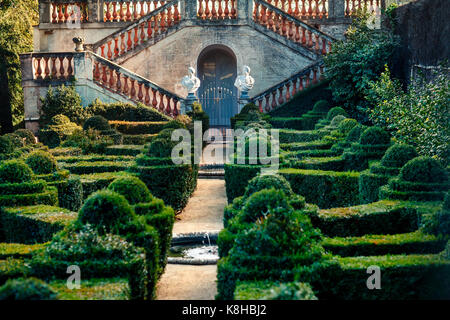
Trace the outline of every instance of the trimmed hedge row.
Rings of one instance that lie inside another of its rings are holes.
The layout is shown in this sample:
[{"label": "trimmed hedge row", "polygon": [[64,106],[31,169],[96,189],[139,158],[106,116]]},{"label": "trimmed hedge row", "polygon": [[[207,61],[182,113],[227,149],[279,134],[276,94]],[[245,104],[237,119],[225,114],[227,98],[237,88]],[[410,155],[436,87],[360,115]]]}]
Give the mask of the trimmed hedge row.
[{"label": "trimmed hedge row", "polygon": [[21,259],[25,258],[29,258],[35,251],[40,250],[44,248],[46,244],[36,244],[28,245],[30,244],[8,243],[0,243],[0,260],[11,258]]},{"label": "trimmed hedge row", "polygon": [[[321,269],[316,278],[311,283],[315,289],[319,299],[350,300],[421,300],[450,299],[450,261],[440,254],[438,255],[390,255],[366,257],[349,257],[336,259],[326,267]],[[381,290],[368,290],[366,283],[369,276],[366,270],[371,266],[378,266],[381,271]]]},{"label": "trimmed hedge row", "polygon": [[158,122],[150,121],[112,121],[108,121],[111,127],[120,132],[124,134],[130,135],[145,134],[155,134],[162,130],[169,121],[156,121]]},{"label": "trimmed hedge row", "polygon": [[190,196],[196,187],[198,171],[198,165],[166,165],[146,166],[134,165],[129,169],[146,184],[150,191],[154,196],[163,200],[166,204],[171,206],[175,211],[179,211],[185,207],[188,201]]},{"label": "trimmed hedge row", "polygon": [[86,280],[82,279],[80,284],[83,290],[72,290],[67,287],[67,280],[54,280],[49,283],[49,285],[58,295],[58,300],[128,300],[130,287],[127,278],[95,278]]},{"label": "trimmed hedge row", "polygon": [[317,300],[317,299],[310,285],[305,283],[297,283],[293,282],[285,283],[281,283],[270,281],[243,281],[237,283],[234,295],[235,300]]},{"label": "trimmed hedge row", "polygon": [[132,161],[91,161],[93,162],[87,161],[82,161],[75,163],[60,163],[61,167],[69,171],[73,174],[85,174],[98,173],[111,172],[124,171],[132,165]]},{"label": "trimmed hedge row", "polygon": [[155,134],[141,134],[139,135],[123,135],[123,144],[126,145],[143,145],[152,141],[152,139],[157,135]]},{"label": "trimmed hedge row", "polygon": [[368,256],[392,254],[431,254],[438,253],[444,250],[446,244],[448,239],[426,234],[420,231],[415,232],[391,235],[367,235],[360,237],[341,237],[327,238],[323,239],[322,244],[325,249],[336,255],[345,256]]},{"label": "trimmed hedge row", "polygon": [[259,173],[264,166],[258,165],[246,165],[228,164],[224,164],[224,170],[225,174],[224,175],[226,187],[226,191],[228,203],[231,203],[235,198],[243,195],[247,186],[249,181]]},{"label": "trimmed hedge row", "polygon": [[11,208],[2,208],[0,211],[0,224],[2,228],[3,237],[5,242],[30,244],[48,242],[55,233],[61,230],[76,219],[77,214],[66,209],[43,205],[34,206]]},{"label": "trimmed hedge row", "polygon": [[18,194],[0,195],[0,207],[25,206],[37,205],[41,204],[54,206],[58,205],[58,191],[56,187],[49,186],[43,191],[38,193],[26,194]]},{"label": "trimmed hedge row", "polygon": [[358,185],[359,173],[355,172],[342,172],[328,171],[312,170],[294,169],[281,169],[278,173],[282,175],[289,181],[294,192],[305,197],[306,202],[316,204],[321,208],[328,208],[354,205],[359,203],[359,194]]},{"label": "trimmed hedge row", "polygon": [[319,210],[316,216],[312,215],[311,220],[314,226],[319,228],[324,235],[331,237],[338,237],[361,236],[369,234],[394,234],[412,232],[418,230],[420,219],[420,214],[416,206],[411,203],[396,201],[380,201],[375,203],[350,207]]},{"label": "trimmed hedge row", "polygon": [[280,144],[290,143],[309,142],[319,140],[329,132],[322,130],[299,131],[286,129],[280,129],[279,132],[279,138]]},{"label": "trimmed hedge row", "polygon": [[332,144],[328,142],[324,142],[320,140],[316,141],[306,142],[290,143],[286,143],[280,144],[280,148],[283,150],[292,152],[306,150],[325,150],[331,148]]},{"label": "trimmed hedge row", "polygon": [[7,280],[15,278],[22,277],[26,275],[28,270],[25,264],[24,260],[20,259],[10,258],[6,258],[8,259],[0,260],[0,286],[4,284]]},{"label": "trimmed hedge row", "polygon": [[89,162],[110,161],[115,161],[119,162],[124,161],[130,161],[134,160],[134,156],[121,155],[117,156],[99,155],[87,155],[83,156],[77,156],[75,157],[71,156],[67,156],[57,157],[57,161],[60,162],[67,164],[71,164],[81,162]]},{"label": "trimmed hedge row", "polygon": [[105,188],[112,182],[117,178],[121,177],[130,176],[131,174],[127,172],[120,171],[118,172],[109,172],[99,173],[80,175],[82,185],[83,195],[83,199],[85,199],[94,192]]},{"label": "trimmed hedge row", "polygon": [[342,157],[324,157],[308,158],[304,160],[298,160],[292,159],[282,166],[285,166],[290,168],[311,170],[336,171],[342,171],[345,166],[345,162]]},{"label": "trimmed hedge row", "polygon": [[144,151],[144,146],[140,145],[112,145],[114,146],[110,146],[106,147],[105,155],[122,155],[135,156],[139,154]]}]

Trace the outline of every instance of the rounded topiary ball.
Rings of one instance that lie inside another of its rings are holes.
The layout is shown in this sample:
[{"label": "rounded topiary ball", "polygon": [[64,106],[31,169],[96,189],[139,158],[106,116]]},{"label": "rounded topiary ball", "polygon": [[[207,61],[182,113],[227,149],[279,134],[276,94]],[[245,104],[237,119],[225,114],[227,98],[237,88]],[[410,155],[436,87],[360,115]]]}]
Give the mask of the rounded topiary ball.
[{"label": "rounded topiary ball", "polygon": [[130,204],[145,203],[150,202],[153,198],[150,192],[145,183],[136,177],[125,177],[119,178],[114,180],[108,187],[109,190],[116,192],[122,195],[127,199]]},{"label": "rounded topiary ball", "polygon": [[25,142],[23,138],[18,135],[14,133],[7,133],[9,134],[5,134],[4,137],[9,139],[11,142],[14,148],[20,148],[25,146]]},{"label": "rounded topiary ball", "polygon": [[93,129],[96,130],[102,131],[111,130],[110,124],[109,124],[108,120],[101,116],[97,115],[98,116],[89,117],[91,118],[87,119],[83,126],[83,130]]},{"label": "rounded topiary ball", "polygon": [[277,190],[281,190],[288,196],[295,195],[289,183],[283,176],[279,175],[260,175],[251,179],[248,184],[243,198],[247,198],[256,192],[260,191],[264,189],[269,189],[273,188]]},{"label": "rounded topiary ball", "polygon": [[108,232],[116,230],[122,225],[126,224],[133,219],[134,213],[132,208],[124,196],[110,190],[101,190],[93,194],[88,198],[79,212],[78,218],[78,222],[85,224],[89,223],[99,230]]},{"label": "rounded topiary ball", "polygon": [[405,144],[395,144],[387,149],[386,153],[381,160],[381,164],[386,167],[393,167],[400,168],[406,164],[410,160],[418,156],[417,152],[413,146]]},{"label": "rounded topiary ball", "polygon": [[172,153],[172,149],[180,142],[174,141],[173,142],[170,138],[164,137],[160,137],[158,136],[157,138],[153,139],[149,147],[148,153],[147,153],[149,157],[164,158],[170,158]]},{"label": "rounded topiary ball", "polygon": [[163,129],[185,129],[188,127],[183,122],[175,120],[171,120],[173,121],[170,121],[166,124],[164,125]]},{"label": "rounded topiary ball", "polygon": [[346,135],[348,135],[351,130],[356,126],[358,125],[358,122],[354,119],[350,119],[348,118],[341,121],[338,126],[338,130],[343,134]]},{"label": "rounded topiary ball", "polygon": [[349,142],[358,142],[362,133],[365,129],[366,127],[360,124],[357,125],[351,129],[346,138],[346,141]]},{"label": "rounded topiary ball", "polygon": [[360,140],[360,144],[363,145],[388,145],[390,142],[390,137],[388,133],[381,128],[379,127],[370,127],[365,130],[361,135]]},{"label": "rounded topiary ball", "polygon": [[313,107],[313,112],[324,113],[328,112],[329,110],[330,105],[328,101],[326,100],[320,100],[316,102]]},{"label": "rounded topiary ball", "polygon": [[70,119],[66,116],[62,114],[58,114],[60,115],[54,115],[56,116],[52,117],[49,124],[52,125],[65,125],[71,123]]},{"label": "rounded topiary ball", "polygon": [[327,116],[327,120],[330,121],[335,117],[338,115],[341,115],[345,117],[348,117],[348,115],[346,111],[343,108],[339,107],[332,107],[328,112]]},{"label": "rounded topiary ball", "polygon": [[15,134],[23,139],[26,145],[31,145],[36,143],[36,140],[34,135],[30,130],[26,129],[19,129],[14,132]]},{"label": "rounded topiary ball", "polygon": [[26,159],[26,164],[32,169],[35,174],[49,174],[55,172],[57,168],[57,163],[54,157],[49,153],[44,151],[35,151],[30,154]]},{"label": "rounded topiary ball", "polygon": [[27,164],[21,160],[9,160],[3,162],[0,166],[0,183],[19,183],[26,182],[31,180],[33,176],[33,172]]},{"label": "rounded topiary ball", "polygon": [[255,112],[260,113],[259,107],[252,103],[247,103],[242,109],[240,113],[241,114],[249,114],[251,112]]},{"label": "rounded topiary ball", "polygon": [[0,300],[57,300],[57,293],[50,288],[48,284],[36,278],[19,278],[17,279],[9,279],[4,285],[0,287]]},{"label": "rounded topiary ball", "polygon": [[337,128],[342,121],[346,119],[346,117],[342,115],[338,115],[334,117],[331,121],[330,126],[334,128]]},{"label": "rounded topiary ball", "polygon": [[255,222],[259,218],[265,216],[269,214],[271,209],[278,209],[282,208],[288,210],[292,209],[288,202],[288,199],[285,194],[282,190],[276,190],[273,188],[271,189],[264,189],[260,191],[254,193],[245,201],[242,212],[240,215],[240,220],[243,222]]},{"label": "rounded topiary ball", "polygon": [[14,146],[10,138],[4,136],[0,136],[0,156],[1,154],[5,154],[5,155],[13,152],[14,150]]},{"label": "rounded topiary ball", "polygon": [[407,162],[402,168],[400,172],[400,178],[405,181],[424,183],[444,183],[448,181],[448,174],[446,170],[442,167],[438,161],[432,158],[423,156],[421,157],[417,157]]}]

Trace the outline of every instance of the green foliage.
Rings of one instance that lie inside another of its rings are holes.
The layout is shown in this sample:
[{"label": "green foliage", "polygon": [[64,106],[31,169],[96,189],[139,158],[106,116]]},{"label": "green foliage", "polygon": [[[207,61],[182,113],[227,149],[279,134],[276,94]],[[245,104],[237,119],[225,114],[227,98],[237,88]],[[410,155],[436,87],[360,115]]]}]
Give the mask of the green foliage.
[{"label": "green foliage", "polygon": [[359,125],[357,125],[351,129],[346,138],[346,141],[349,142],[358,142],[362,133],[365,129],[365,126]]},{"label": "green foliage", "polygon": [[437,76],[433,82],[425,82],[414,78],[405,93],[398,80],[392,80],[388,68],[377,81],[370,84],[370,90],[367,97],[374,107],[370,115],[371,120],[376,124],[387,128],[397,140],[415,146],[420,155],[433,157],[447,163],[450,157],[450,113],[448,109],[450,94],[450,82],[447,75],[443,72]]},{"label": "green foliage", "polygon": [[249,180],[245,191],[244,198],[247,198],[254,193],[260,191],[264,189],[269,189],[273,188],[283,191],[286,196],[292,196],[293,192],[289,183],[283,176],[277,175],[259,175]]},{"label": "green foliage", "polygon": [[385,154],[381,160],[381,164],[386,167],[393,167],[400,168],[404,166],[408,161],[418,156],[417,152],[414,147],[406,144],[400,144],[396,143],[387,150]]},{"label": "green foliage", "polygon": [[387,30],[371,29],[368,25],[368,14],[363,14],[354,18],[351,27],[346,31],[346,41],[338,41],[333,44],[333,51],[324,58],[325,63],[327,70],[327,77],[331,80],[330,85],[335,102],[342,105],[352,118],[359,120],[366,120],[366,111],[365,94],[371,80],[376,80],[383,70],[384,65],[389,61],[398,43],[397,37]]},{"label": "green foliage", "polygon": [[109,120],[130,121],[167,121],[171,120],[171,118],[161,113],[157,110],[139,103],[137,105],[129,103],[117,102],[109,104],[103,103],[97,98],[87,109],[90,114],[94,115],[98,115],[103,117]]},{"label": "green foliage", "polygon": [[11,140],[6,136],[0,136],[0,155],[6,155],[12,153],[14,150],[14,146]]},{"label": "green foliage", "polygon": [[0,120],[1,133],[11,132],[14,126],[18,125],[24,119],[22,79],[21,67],[19,54],[33,51],[33,27],[39,23],[38,0],[17,0],[13,1],[2,1],[0,8],[0,100],[2,104],[0,108],[2,116]]},{"label": "green foliage", "polygon": [[450,236],[450,192],[447,192],[445,196],[443,204],[441,210],[434,212],[426,214],[422,217],[421,226],[423,231],[431,234],[440,235]]},{"label": "green foliage", "polygon": [[66,115],[59,114],[50,119],[50,123],[42,129],[40,130],[39,135],[41,141],[45,144],[52,148],[59,146],[61,142],[68,138],[70,135],[74,134],[77,130],[81,130],[81,127],[70,121],[70,120]]},{"label": "green foliage", "polygon": [[92,117],[91,117],[86,120],[83,125],[83,130],[87,131],[87,130],[91,129],[101,131],[111,130],[111,127],[109,123],[108,120],[101,116],[97,115]]},{"label": "green foliage", "polygon": [[406,181],[424,183],[443,183],[448,181],[448,175],[447,171],[443,168],[437,160],[427,157],[417,157],[407,162],[402,168],[400,172],[400,178]]},{"label": "green foliage", "polygon": [[331,120],[330,125],[331,128],[337,128],[342,121],[346,119],[346,117],[342,115],[338,115],[336,116]]},{"label": "green foliage", "polygon": [[87,131],[77,129],[63,142],[61,146],[64,147],[81,148],[84,154],[95,153],[101,154],[106,152],[108,146],[112,146],[114,142],[112,138],[108,136],[101,135],[100,132],[90,129]]},{"label": "green foliage", "polygon": [[326,208],[347,206],[357,204],[359,200],[359,191],[358,187],[359,173],[351,172],[343,172],[296,169],[280,169],[279,174],[285,177],[290,184],[295,193],[304,196],[307,202],[316,204],[322,208]]},{"label": "green foliage", "polygon": [[225,164],[224,168],[225,170],[225,180],[228,203],[232,202],[234,198],[244,195],[248,182],[258,174],[263,166],[253,165],[245,165]]},{"label": "green foliage", "polygon": [[360,144],[365,145],[388,145],[390,142],[390,137],[388,133],[381,128],[379,127],[368,127],[361,135],[360,140]]},{"label": "green foliage", "polygon": [[54,89],[50,86],[45,98],[41,98],[42,105],[41,110],[40,124],[44,127],[48,124],[55,115],[64,115],[68,117],[70,121],[79,124],[83,123],[84,121],[89,115],[87,111],[81,104],[81,97],[76,91],[74,86],[68,86],[62,85]]},{"label": "green foliage", "polygon": [[313,109],[313,112],[327,113],[329,111],[330,107],[330,105],[328,101],[326,100],[318,100],[314,105],[312,111]]},{"label": "green foliage", "polygon": [[80,211],[78,217],[78,222],[85,224],[89,223],[100,232],[110,232],[118,234],[121,227],[134,218],[134,212],[125,197],[115,192],[108,190],[102,190],[91,195],[86,201]]},{"label": "green foliage", "polygon": [[32,169],[35,174],[49,174],[55,172],[57,168],[57,163],[54,157],[50,153],[43,151],[39,150],[31,153],[26,159],[26,164]]},{"label": "green foliage", "polygon": [[318,300],[309,284],[302,283],[296,282],[291,282],[289,283],[283,283],[273,287],[270,291],[266,296],[261,299],[265,300]]},{"label": "green foliage", "polygon": [[50,288],[48,284],[36,278],[20,278],[18,279],[11,279],[6,282],[0,289],[0,300],[57,300],[57,294]]},{"label": "green foliage", "polygon": [[130,204],[144,203],[152,201],[152,196],[146,185],[142,181],[135,177],[123,177],[115,180],[108,186],[109,190],[116,192],[122,195],[127,199]]},{"label": "green foliage", "polygon": [[115,129],[120,132],[124,134],[130,135],[134,135],[155,134],[162,130],[167,123],[167,121],[156,121],[158,122],[152,121],[109,121],[110,125]]},{"label": "green foliage", "polygon": [[10,160],[2,162],[0,166],[0,183],[17,183],[26,182],[31,180],[33,176],[33,172],[27,164],[20,160]]},{"label": "green foliage", "polygon": [[358,123],[356,120],[352,119],[345,119],[341,121],[338,126],[338,130],[345,136],[347,136],[351,131],[354,127],[358,125]]},{"label": "green foliage", "polygon": [[326,119],[329,121],[333,120],[333,118],[339,115],[341,115],[345,117],[348,117],[348,115],[346,111],[341,107],[333,107],[328,111]]},{"label": "green foliage", "polygon": [[61,184],[58,184],[58,200],[60,207],[68,209],[72,211],[78,211],[81,207],[83,203],[83,186],[81,180],[78,176],[71,176],[67,181],[63,181]]},{"label": "green foliage", "polygon": [[272,188],[273,189],[265,189],[256,192],[250,195],[248,199],[243,203],[242,212],[238,216],[240,222],[245,223],[255,222],[259,219],[265,219],[272,210],[281,208],[286,210],[291,208],[289,204],[286,196],[283,191]]},{"label": "green foliage", "polygon": [[36,144],[35,136],[34,135],[30,130],[26,129],[19,129],[14,132],[14,134],[15,134],[23,139],[25,145],[32,145]]}]

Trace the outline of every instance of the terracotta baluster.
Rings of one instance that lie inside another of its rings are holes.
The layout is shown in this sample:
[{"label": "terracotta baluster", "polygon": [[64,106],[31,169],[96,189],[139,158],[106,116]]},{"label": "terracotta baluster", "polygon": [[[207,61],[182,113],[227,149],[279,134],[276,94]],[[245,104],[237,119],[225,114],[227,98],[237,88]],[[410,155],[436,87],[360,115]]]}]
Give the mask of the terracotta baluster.
[{"label": "terracotta baluster", "polygon": [[281,22],[280,18],[281,18],[279,14],[278,13],[274,13],[275,17],[275,32],[279,34],[281,34],[280,29],[281,31]]},{"label": "terracotta baluster", "polygon": [[68,61],[67,76],[69,78],[73,75],[73,71],[72,62],[73,57],[72,56],[68,56],[67,59]]},{"label": "terracotta baluster", "polygon": [[131,15],[130,6],[130,2],[127,2],[126,5],[126,10],[125,21],[131,21]]},{"label": "terracotta baluster", "polygon": [[309,71],[306,77],[305,88],[308,88],[310,84],[310,71]]},{"label": "terracotta baluster", "polygon": [[320,72],[319,80],[323,80],[324,78],[324,67],[322,64],[319,68]]},{"label": "terracotta baluster", "polygon": [[312,82],[313,84],[317,83],[317,70],[315,67],[313,70],[313,78]]},{"label": "terracotta baluster", "polygon": [[299,80],[300,80],[299,85],[299,91],[305,90],[304,89],[303,82],[303,78],[305,77],[300,77]]},{"label": "terracotta baluster", "polygon": [[167,115],[171,115],[172,114],[172,110],[171,101],[172,101],[171,97],[167,97],[167,106],[165,110],[165,111]]},{"label": "terracotta baluster", "polygon": [[272,109],[275,109],[277,105],[276,100],[276,96],[277,92],[275,89],[272,93]]},{"label": "terracotta baluster", "polygon": [[260,21],[259,8],[259,4],[258,2],[254,2],[254,3],[253,20],[259,23]]},{"label": "terracotta baluster", "polygon": [[312,18],[313,13],[312,4],[312,2],[315,0],[308,0],[308,9],[307,14],[309,18]]},{"label": "terracotta baluster", "polygon": [[345,5],[345,16],[349,16],[350,14],[349,6],[350,4],[349,0],[346,0]]},{"label": "terracotta baluster", "polygon": [[262,5],[261,6],[261,17],[260,19],[261,23],[263,26],[267,26],[268,21],[268,17],[266,13],[266,7]]},{"label": "terracotta baluster", "polygon": [[100,81],[100,76],[99,63],[100,62],[96,61],[94,63],[94,72],[93,76],[95,81]]},{"label": "terracotta baluster", "polygon": [[198,3],[199,8],[198,9],[198,17],[201,19],[205,19],[204,15],[203,4],[203,0],[199,0]]},{"label": "terracotta baluster", "polygon": [[124,76],[124,83],[123,92],[127,97],[129,92],[128,81],[128,77],[126,76]]},{"label": "terracotta baluster", "polygon": [[127,45],[127,52],[131,50],[133,42],[132,43],[131,36],[132,38],[131,34],[132,30],[128,30],[127,32],[128,36]]},{"label": "terracotta baluster", "polygon": [[232,19],[236,19],[237,17],[237,12],[235,4],[235,0],[231,0],[231,17]]},{"label": "terracotta baluster", "polygon": [[125,51],[126,46],[125,45],[125,35],[126,35],[125,33],[121,33],[120,35],[121,41],[120,50],[120,54],[123,54]]},{"label": "terracotta baluster", "polygon": [[161,12],[161,16],[160,25],[161,32],[165,32],[166,28],[165,19],[165,13],[163,12]]},{"label": "terracotta baluster", "polygon": [[284,102],[283,91],[284,87],[283,86],[278,89],[279,91],[279,95],[278,104],[279,106],[283,104]]},{"label": "terracotta baluster", "polygon": [[140,39],[140,43],[143,43],[145,40],[145,23],[144,21],[141,25]]},{"label": "terracotta baluster", "polygon": [[164,94],[161,92],[159,92],[160,101],[159,102],[159,107],[158,107],[160,111],[164,113],[165,108],[164,99]]},{"label": "terracotta baluster", "polygon": [[286,101],[287,103],[290,99],[290,85],[289,81],[286,85]]},{"label": "terracotta baluster", "polygon": [[306,43],[306,28],[302,27],[302,45],[304,45],[305,47]]},{"label": "terracotta baluster", "polygon": [[43,58],[37,57],[35,58],[36,64],[36,70],[35,75],[36,79],[42,79],[42,74],[41,63],[41,59]]},{"label": "terracotta baluster", "polygon": [[116,2],[112,2],[112,6],[113,12],[112,17],[113,21],[116,21],[117,19],[118,14],[117,13]]},{"label": "terracotta baluster", "polygon": [[107,53],[107,57],[110,61],[112,57],[111,45],[111,41],[108,41],[107,45],[108,47]]},{"label": "terracotta baluster", "polygon": [[140,3],[140,10],[139,17],[143,17],[145,14],[144,4],[145,2],[143,1],[138,2]]},{"label": "terracotta baluster", "polygon": [[143,101],[143,97],[142,84],[141,82],[138,82],[138,101],[142,102]]},{"label": "terracotta baluster", "polygon": [[58,4],[58,11],[59,9],[58,16],[58,23],[62,23],[63,21],[63,16],[64,18],[63,11],[63,6],[62,4]]},{"label": "terracotta baluster", "polygon": [[328,14],[326,6],[326,2],[324,1],[322,5],[321,18],[324,17],[322,18],[327,18],[328,16]]},{"label": "terracotta baluster", "polygon": [[299,29],[299,25],[295,25],[295,30],[296,28],[295,35],[295,42],[300,43],[301,39],[301,34]]},{"label": "terracotta baluster", "polygon": [[174,100],[174,106],[172,112],[173,117],[175,118],[179,115],[178,108],[178,101],[175,97]]},{"label": "terracotta baluster", "polygon": [[137,2],[133,2],[133,20],[137,20],[138,18]]},{"label": "terracotta baluster", "polygon": [[299,1],[301,0],[294,0],[295,2],[294,16],[298,18],[299,18],[300,14],[299,5]]},{"label": "terracotta baluster", "polygon": [[319,9],[319,0],[315,0],[315,8],[314,15],[316,19],[319,18],[321,11]]},{"label": "terracotta baluster", "polygon": [[212,19],[217,19],[216,2],[215,4],[216,0],[211,0],[212,4],[212,6],[211,15]]},{"label": "terracotta baluster", "polygon": [[111,3],[110,2],[106,2],[105,5],[106,8],[105,9],[106,13],[104,18],[104,22],[109,22],[112,20],[110,20],[111,18],[110,9],[109,7]]},{"label": "terracotta baluster", "polygon": [[151,39],[152,35],[152,19],[150,19],[148,20],[147,33],[147,38],[148,40]]},{"label": "terracotta baluster", "polygon": [[308,47],[311,48],[312,48],[313,44],[312,38],[312,34],[311,30],[308,30]]},{"label": "terracotta baluster", "polygon": [[332,42],[330,41],[328,41],[328,53],[331,53],[332,51]]},{"label": "terracotta baluster", "polygon": [[136,47],[138,45],[139,39],[138,34],[139,30],[139,26],[135,26],[133,30],[134,30],[133,47]]},{"label": "terracotta baluster", "polygon": [[102,72],[102,81],[103,85],[106,85],[108,80],[106,68],[106,65],[101,64]]},{"label": "terracotta baluster", "polygon": [[297,92],[297,80],[298,80],[296,77],[294,80],[293,78],[292,84],[293,82],[292,92],[292,96],[294,96]]},{"label": "terracotta baluster", "polygon": [[266,112],[269,112],[270,110],[270,105],[269,103],[270,95],[266,95],[265,97],[266,101],[265,108]]},{"label": "terracotta baluster", "polygon": [[223,15],[224,14],[223,7],[223,0],[218,0],[218,19],[222,19],[224,18]]},{"label": "terracotta baluster", "polygon": [[131,99],[135,99],[136,95],[135,80],[136,79],[130,79],[130,97]]},{"label": "terracotta baluster", "polygon": [[315,34],[315,44],[314,48],[317,53],[320,53],[319,37],[319,34]]},{"label": "terracotta baluster", "polygon": [[287,30],[288,32],[286,22],[286,17],[282,16],[281,17],[281,31],[283,36],[286,37],[287,35]]},{"label": "terracotta baluster", "polygon": [[264,112],[262,106],[263,99],[261,97],[259,100],[258,98],[258,104],[259,110],[262,114]]},{"label": "terracotta baluster", "polygon": [[52,65],[51,74],[52,78],[56,79],[57,77],[56,61],[57,57],[51,57]]},{"label": "terracotta baluster", "polygon": [[154,88],[150,89],[152,90],[152,97],[153,95],[152,104],[153,108],[157,109],[156,108],[157,104],[156,91],[156,89],[152,89]]},{"label": "terracotta baluster", "polygon": [[144,87],[145,91],[145,97],[144,101],[145,105],[149,106],[150,104],[150,99],[149,88],[146,84]]},{"label": "terracotta baluster", "polygon": [[293,11],[292,10],[292,0],[288,0],[288,8],[287,13],[290,15],[292,15]]},{"label": "terracotta baluster", "polygon": [[292,40],[294,40],[294,32],[293,23],[294,22],[290,21],[288,23],[288,38]]},{"label": "terracotta baluster", "polygon": [[114,70],[111,67],[110,71],[109,86],[109,88],[113,89],[115,86]]},{"label": "terracotta baluster", "polygon": [[174,5],[174,23],[177,24],[179,23],[180,19],[181,19],[180,14],[178,7],[178,5],[176,2]]},{"label": "terracotta baluster", "polygon": [[116,91],[120,93],[121,93],[121,88],[122,90],[121,83],[121,77],[120,79],[121,73],[118,71],[116,71],[117,80],[116,81]]},{"label": "terracotta baluster", "polygon": [[306,16],[306,12],[307,14],[306,9],[306,0],[302,0],[302,7],[301,14],[304,19]]},{"label": "terracotta baluster", "polygon": [[69,17],[68,8],[68,4],[64,4],[64,22],[67,22]]},{"label": "terracotta baluster", "polygon": [[52,23],[56,23],[58,22],[57,19],[58,15],[57,14],[57,5],[55,4],[51,4],[52,8]]},{"label": "terracotta baluster", "polygon": [[158,34],[159,30],[158,24],[159,20],[158,22],[158,16],[160,15],[155,15],[152,19],[154,22],[154,32],[155,36]]},{"label": "terracotta baluster", "polygon": [[206,6],[205,11],[205,19],[209,19],[211,14],[209,7],[209,1],[211,0],[206,0],[205,3]]},{"label": "terracotta baluster", "polygon": [[49,57],[47,56],[45,57],[44,58],[44,74],[43,78],[45,79],[45,78],[49,77],[50,73],[49,66],[48,60],[49,62]]},{"label": "terracotta baluster", "polygon": [[326,42],[327,42],[325,38],[323,38],[322,41],[322,50],[321,54],[324,55],[327,53],[326,46]]},{"label": "terracotta baluster", "polygon": [[122,21],[126,20],[125,19],[125,16],[123,10],[123,3],[121,2],[119,2],[119,19],[117,20]]}]

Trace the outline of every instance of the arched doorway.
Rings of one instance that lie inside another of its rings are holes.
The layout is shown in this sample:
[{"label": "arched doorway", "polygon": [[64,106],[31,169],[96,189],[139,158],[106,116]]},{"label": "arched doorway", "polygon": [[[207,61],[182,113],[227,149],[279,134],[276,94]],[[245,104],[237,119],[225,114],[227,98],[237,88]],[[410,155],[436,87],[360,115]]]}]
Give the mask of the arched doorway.
[{"label": "arched doorway", "polygon": [[203,110],[210,116],[210,125],[213,127],[230,127],[230,117],[234,116],[238,111],[237,98],[237,90],[234,86],[234,82],[237,74],[237,67],[236,58],[233,52],[225,46],[215,45],[204,49],[199,56],[198,61],[198,74],[201,81],[201,86],[198,92],[198,97],[203,107]]}]

